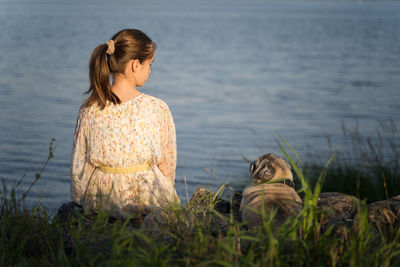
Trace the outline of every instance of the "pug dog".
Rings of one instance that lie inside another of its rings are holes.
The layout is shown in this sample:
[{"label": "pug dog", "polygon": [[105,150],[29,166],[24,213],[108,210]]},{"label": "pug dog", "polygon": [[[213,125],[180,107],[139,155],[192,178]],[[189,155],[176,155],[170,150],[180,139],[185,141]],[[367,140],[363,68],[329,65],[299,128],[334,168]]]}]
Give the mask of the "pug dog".
[{"label": "pug dog", "polygon": [[[291,170],[291,166],[282,158],[276,155],[270,153],[262,156],[250,164],[250,172],[251,182],[244,190],[242,194],[242,198],[239,210],[243,221],[246,222],[249,228],[262,224],[262,218],[268,218],[275,209],[276,211],[274,219],[275,225],[280,225],[290,216],[296,216],[302,208],[302,200],[294,189],[293,176]],[[266,216],[262,216],[263,208]]]}]

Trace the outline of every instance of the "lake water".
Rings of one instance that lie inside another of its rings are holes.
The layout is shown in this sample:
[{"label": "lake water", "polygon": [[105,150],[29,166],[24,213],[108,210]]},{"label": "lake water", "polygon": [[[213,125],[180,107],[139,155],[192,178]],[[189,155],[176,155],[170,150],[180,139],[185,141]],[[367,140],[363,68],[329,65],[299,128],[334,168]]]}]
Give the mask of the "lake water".
[{"label": "lake water", "polygon": [[26,175],[22,188],[26,188],[47,158],[48,144],[52,138],[56,138],[56,152],[47,169],[28,197],[28,204],[39,200],[51,210],[69,200],[69,163],[72,146],[72,138],[78,109],[84,97],[82,93],[88,88],[88,61],[93,48],[124,28],[138,28],[144,31],[157,43],[158,47],[150,79],[143,89],[145,93],[159,97],[167,102],[174,116],[177,131],[178,157],[176,188],[182,200],[186,201],[186,187],[189,197],[198,185],[210,186],[215,190],[229,178],[229,183],[235,190],[247,183],[248,164],[243,158],[254,159],[263,153],[270,152],[281,154],[275,140],[277,131],[303,156],[310,148],[323,156],[328,148],[326,136],[330,137],[334,145],[341,146],[343,139],[341,124],[351,125],[359,124],[363,135],[374,136],[379,120],[391,119],[398,124],[400,119],[400,2],[277,1],[145,1],[104,1],[103,5],[96,1],[8,1],[0,0],[0,119],[0,174],[9,185]]}]

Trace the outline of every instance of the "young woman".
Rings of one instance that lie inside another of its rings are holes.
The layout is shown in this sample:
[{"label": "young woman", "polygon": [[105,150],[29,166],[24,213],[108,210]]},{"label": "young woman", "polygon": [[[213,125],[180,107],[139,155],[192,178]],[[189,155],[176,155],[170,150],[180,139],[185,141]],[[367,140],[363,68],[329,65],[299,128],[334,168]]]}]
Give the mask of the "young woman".
[{"label": "young woman", "polygon": [[[145,84],[151,71],[151,65],[154,59],[156,46],[148,36],[139,30],[127,29],[117,33],[109,40],[95,48],[92,54],[89,66],[90,87],[86,93],[90,94],[80,109],[75,133],[71,165],[71,196],[74,202],[81,205],[87,210],[94,210],[100,207],[111,212],[111,216],[118,218],[125,218],[134,213],[144,214],[157,207],[164,207],[173,202],[180,202],[174,187],[176,160],[176,139],[174,122],[170,111],[166,103],[159,99],[139,92],[138,88]],[[109,83],[112,76],[112,84]]]}]

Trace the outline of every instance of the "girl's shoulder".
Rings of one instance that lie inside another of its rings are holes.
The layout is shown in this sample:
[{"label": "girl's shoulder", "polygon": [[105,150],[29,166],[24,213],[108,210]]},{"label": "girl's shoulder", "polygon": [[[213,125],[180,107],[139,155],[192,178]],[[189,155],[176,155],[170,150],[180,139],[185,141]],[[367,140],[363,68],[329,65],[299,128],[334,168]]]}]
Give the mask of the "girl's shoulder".
[{"label": "girl's shoulder", "polygon": [[82,118],[86,116],[85,115],[88,113],[88,109],[91,107],[84,104],[82,104],[80,108],[79,107],[78,116]]},{"label": "girl's shoulder", "polygon": [[78,113],[78,117],[81,119],[83,119],[88,118],[89,116],[98,110],[99,110],[99,106],[95,103],[88,105],[84,103],[84,105],[83,103],[79,109]]},{"label": "girl's shoulder", "polygon": [[165,101],[159,98],[145,94],[143,98],[144,99],[143,102],[148,105],[148,107],[152,109],[155,112],[159,112],[163,113],[164,112],[169,111],[169,108]]}]

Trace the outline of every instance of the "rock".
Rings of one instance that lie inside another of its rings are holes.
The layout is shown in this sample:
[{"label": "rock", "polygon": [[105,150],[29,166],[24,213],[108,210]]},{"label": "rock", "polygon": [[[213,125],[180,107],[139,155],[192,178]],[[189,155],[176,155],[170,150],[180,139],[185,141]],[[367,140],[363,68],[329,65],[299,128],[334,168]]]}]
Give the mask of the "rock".
[{"label": "rock", "polygon": [[374,226],[381,229],[387,227],[391,224],[395,224],[396,225],[400,223],[400,195],[387,200],[374,202],[368,205],[368,219],[372,222]]},{"label": "rock", "polygon": [[[226,234],[230,225],[230,218],[232,210],[234,223],[241,222],[241,217],[239,209],[242,196],[240,191],[234,193],[230,201],[225,200],[215,195],[208,189],[199,187],[194,193],[191,199],[184,207],[180,206],[171,211],[171,209],[162,210],[164,209],[155,210],[139,220],[129,223],[127,230],[138,227],[152,237],[165,240],[171,243],[171,235],[167,236],[170,233],[185,238],[193,234],[196,225],[198,225],[216,236]],[[350,228],[352,227],[360,202],[356,197],[334,192],[326,192],[319,195],[317,207],[321,209],[323,214],[322,231],[333,225],[337,232],[343,226]],[[375,202],[368,205],[368,216],[369,220],[375,228],[383,228],[389,225],[400,225],[400,194],[387,200]],[[53,221],[60,224],[66,230],[71,226],[77,225],[83,214],[83,208],[73,202],[69,202],[62,205],[58,211]],[[89,224],[95,220],[95,215],[91,216],[84,215],[84,223]],[[111,226],[115,219],[109,218],[108,222]]]},{"label": "rock", "polygon": [[[229,202],[217,196],[208,189],[200,187],[198,187],[193,194],[192,198],[190,200],[186,205],[185,209],[188,213],[193,215],[197,224],[201,225],[203,227],[208,228],[212,234],[217,235],[221,233],[226,233],[228,229],[229,214],[231,207]],[[213,210],[214,210],[223,216],[218,216]]]},{"label": "rock", "polygon": [[353,223],[354,217],[357,211],[357,208],[359,204],[359,199],[355,197],[340,193],[334,192],[323,192],[325,193],[320,193],[317,204],[318,208],[322,209],[323,213],[323,219],[322,224],[325,229],[331,225],[340,226],[346,226],[351,227]]},{"label": "rock", "polygon": [[208,210],[212,207],[217,211],[220,213],[229,213],[230,209],[230,203],[227,201],[217,196],[208,189],[200,187],[198,187],[193,194],[190,200],[187,204],[186,206],[190,209],[195,212],[199,212],[201,211]]},{"label": "rock", "polygon": [[[351,227],[360,202],[356,197],[334,192],[328,192],[324,193],[321,193],[318,202],[317,206],[323,210],[325,217],[323,223],[325,227],[332,225],[343,225]],[[400,224],[400,194],[387,200],[374,202],[368,205],[368,218],[369,220],[375,228],[385,228],[391,224],[396,225]]]},{"label": "rock", "polygon": [[215,196],[209,189],[198,187],[193,194],[190,200],[189,201],[186,205],[186,207],[195,211],[201,211],[209,209],[209,208],[212,203]]},{"label": "rock", "polygon": [[78,222],[79,215],[83,214],[83,207],[73,202],[69,202],[67,203],[62,204],[53,220],[53,222],[55,222],[59,223],[63,226],[77,224]]},{"label": "rock", "polygon": [[[173,235],[180,237],[187,238],[192,234],[196,225],[206,228],[213,234],[217,235],[221,233],[226,233],[228,229],[228,220],[231,207],[230,202],[227,201],[217,196],[208,189],[200,187],[198,187],[187,204],[183,207],[177,208],[172,214],[170,210],[156,210],[146,215],[140,229],[144,231],[148,235],[172,244],[171,235],[165,233],[173,233]],[[222,217],[217,215],[214,211],[218,212]]]},{"label": "rock", "polygon": [[161,241],[168,244],[172,244],[174,241],[173,235],[179,238],[186,238],[192,234],[195,224],[195,220],[194,215],[187,213],[184,209],[180,208],[172,212],[168,209],[169,210],[163,209],[155,210],[151,212],[145,216],[140,228],[148,237],[152,237],[153,239]]},{"label": "rock", "polygon": [[400,201],[400,195],[398,195],[396,196],[389,199],[389,200],[394,201]]},{"label": "rock", "polygon": [[317,206],[324,211],[327,218],[331,219],[335,218],[344,220],[349,219],[353,219],[355,214],[357,210],[357,207],[359,203],[359,199],[355,197],[340,193],[334,192],[325,192],[320,194],[318,199]]},{"label": "rock", "polygon": [[[70,202],[62,204],[52,222],[57,223],[64,227],[72,226],[77,225],[80,219],[85,225],[90,226],[96,219],[96,214],[92,212],[89,213],[85,212],[83,207],[73,202]],[[127,227],[139,228],[139,227],[143,220],[144,215],[138,215],[137,217],[131,218]],[[119,221],[123,224],[124,219],[117,219],[112,217],[108,217],[107,225],[112,226],[114,222]]]},{"label": "rock", "polygon": [[59,224],[62,228],[62,233],[64,245],[64,249],[67,255],[71,255],[74,247],[74,241],[71,234],[69,230],[71,226],[73,227],[78,225],[79,217],[83,212],[83,208],[79,205],[73,202],[63,203],[59,209],[56,215],[51,222],[54,224]]}]

